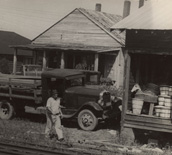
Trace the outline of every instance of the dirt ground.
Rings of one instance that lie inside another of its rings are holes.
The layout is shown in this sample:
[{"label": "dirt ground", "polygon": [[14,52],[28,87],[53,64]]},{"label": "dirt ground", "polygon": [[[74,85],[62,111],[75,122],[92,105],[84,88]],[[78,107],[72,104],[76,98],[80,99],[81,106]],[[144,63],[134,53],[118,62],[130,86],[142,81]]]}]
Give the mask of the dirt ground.
[{"label": "dirt ground", "polygon": [[[29,143],[43,146],[45,145],[47,146],[54,147],[55,141],[55,139],[51,140],[50,139],[46,139],[44,133],[46,122],[46,120],[45,116],[35,115],[27,115],[24,117],[18,117],[11,120],[1,120],[0,118],[0,141],[4,139],[21,142],[22,143]],[[118,145],[122,145],[121,140],[119,137],[119,123],[114,120],[108,123],[101,123],[98,127],[96,131],[84,131],[80,129],[79,128],[76,121],[74,120],[66,121],[63,120],[62,124],[63,126],[63,130],[64,134],[65,142],[66,143],[70,145],[77,144],[87,145],[89,142],[93,144],[92,142],[102,142],[106,142],[110,144]],[[123,145],[122,151],[126,151],[127,147]],[[139,147],[140,149],[140,146],[136,146],[137,148]],[[171,149],[170,152],[171,154]]]},{"label": "dirt ground", "polygon": [[[15,139],[19,140],[22,139],[33,141],[34,140],[30,137],[39,137],[38,140],[40,137],[44,137],[44,132],[46,123],[46,119],[45,116],[33,115],[27,115],[23,118],[15,118],[11,120],[0,120],[0,138]],[[95,140],[110,141],[114,141],[117,135],[118,135],[119,123],[115,122],[105,123],[101,123],[98,127],[96,131],[84,131],[80,129],[79,128],[77,123],[76,120],[63,120],[62,122],[65,140],[69,142],[76,142],[81,143],[84,141]]]}]

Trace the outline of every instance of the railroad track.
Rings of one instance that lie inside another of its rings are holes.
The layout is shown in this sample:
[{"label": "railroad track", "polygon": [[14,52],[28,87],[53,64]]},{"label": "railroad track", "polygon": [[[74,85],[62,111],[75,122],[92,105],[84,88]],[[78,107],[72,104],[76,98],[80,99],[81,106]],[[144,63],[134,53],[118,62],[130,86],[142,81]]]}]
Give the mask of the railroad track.
[{"label": "railroad track", "polygon": [[97,148],[89,146],[82,145],[78,145],[68,146],[67,144],[63,143],[59,143],[57,147],[55,148],[50,147],[46,146],[36,146],[33,144],[23,144],[20,142],[15,142],[17,141],[11,142],[7,140],[0,142],[0,155],[120,155],[118,154],[125,155],[133,155],[132,153],[126,152],[121,152],[113,150],[108,150],[105,148]]},{"label": "railroad track", "polygon": [[46,148],[39,148],[41,147],[37,148],[32,146],[25,146],[13,144],[8,143],[0,142],[0,154],[3,155],[93,155],[93,154],[82,151],[75,150],[71,150],[66,148],[62,149],[64,148],[55,149],[49,148],[50,149]]}]

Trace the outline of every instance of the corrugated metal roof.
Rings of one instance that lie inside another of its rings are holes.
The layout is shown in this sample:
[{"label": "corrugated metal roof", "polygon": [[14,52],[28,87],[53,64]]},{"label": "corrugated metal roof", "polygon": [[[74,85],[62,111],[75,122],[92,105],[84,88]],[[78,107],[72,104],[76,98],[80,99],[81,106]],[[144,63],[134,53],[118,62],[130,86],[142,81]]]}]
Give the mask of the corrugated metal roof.
[{"label": "corrugated metal roof", "polygon": [[167,30],[172,29],[172,19],[171,21],[172,15],[172,0],[153,0],[155,1],[150,1],[148,2],[142,7],[118,23],[111,27],[111,29],[146,29],[163,30]]}]

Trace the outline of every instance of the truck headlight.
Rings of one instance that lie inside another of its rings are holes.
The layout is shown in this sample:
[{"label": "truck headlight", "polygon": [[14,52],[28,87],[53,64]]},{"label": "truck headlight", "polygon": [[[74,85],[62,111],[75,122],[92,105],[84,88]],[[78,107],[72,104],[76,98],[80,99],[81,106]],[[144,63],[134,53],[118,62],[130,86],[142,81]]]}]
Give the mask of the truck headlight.
[{"label": "truck headlight", "polygon": [[101,106],[111,106],[111,97],[110,92],[109,92],[105,90],[100,93],[100,98],[98,102]]}]

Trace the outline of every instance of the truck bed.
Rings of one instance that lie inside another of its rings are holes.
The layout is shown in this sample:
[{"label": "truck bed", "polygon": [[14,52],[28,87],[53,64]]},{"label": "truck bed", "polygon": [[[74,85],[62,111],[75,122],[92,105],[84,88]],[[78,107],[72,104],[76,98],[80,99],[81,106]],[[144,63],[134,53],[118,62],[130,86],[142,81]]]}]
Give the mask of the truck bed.
[{"label": "truck bed", "polygon": [[16,98],[25,99],[34,100],[36,103],[40,103],[42,100],[41,93],[41,77],[37,77],[27,76],[16,75],[0,74],[0,96],[12,98]]}]

